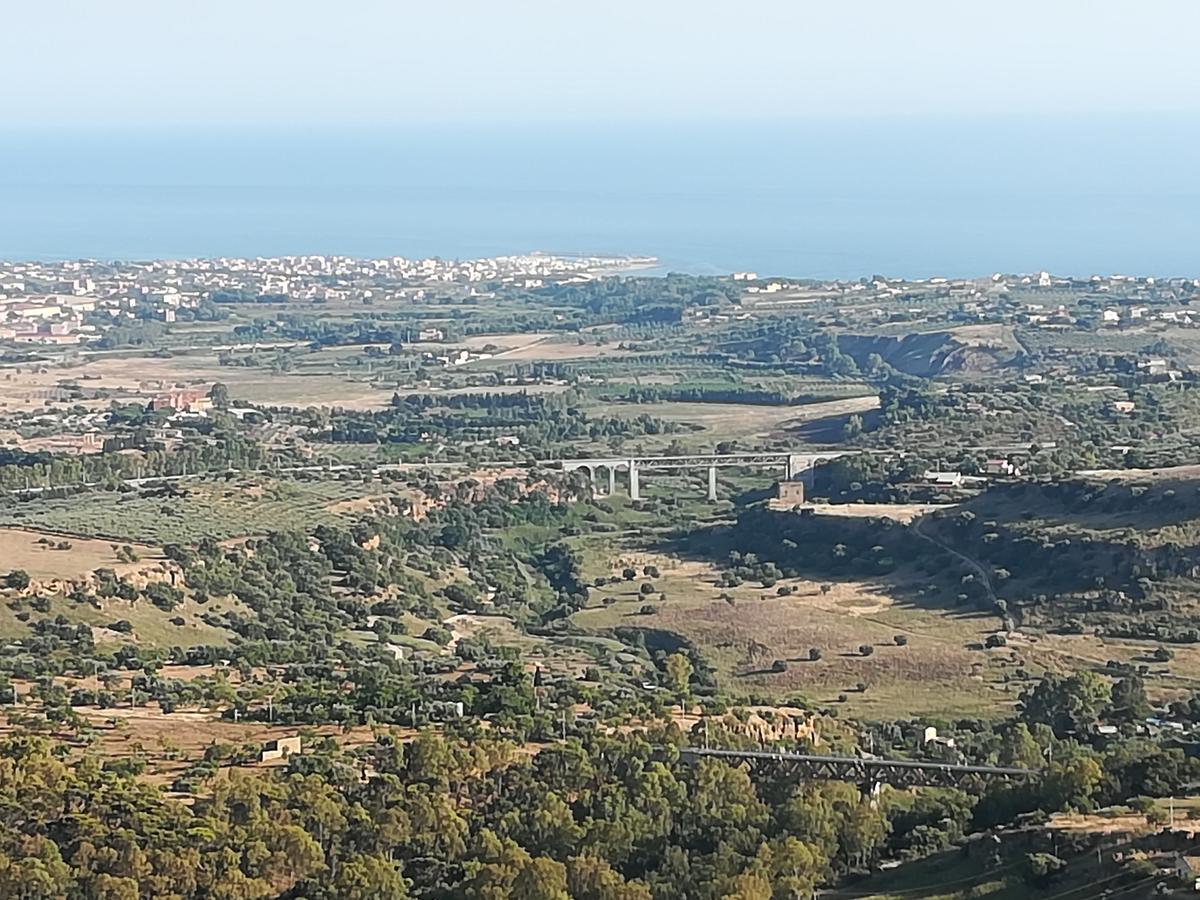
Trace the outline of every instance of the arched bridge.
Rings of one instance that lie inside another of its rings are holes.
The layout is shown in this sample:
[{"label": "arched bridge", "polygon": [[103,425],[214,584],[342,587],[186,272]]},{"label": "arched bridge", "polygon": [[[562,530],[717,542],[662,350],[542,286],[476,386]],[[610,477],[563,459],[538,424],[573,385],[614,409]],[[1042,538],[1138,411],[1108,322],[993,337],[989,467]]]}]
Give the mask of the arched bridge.
[{"label": "arched bridge", "polygon": [[810,478],[814,466],[856,451],[833,450],[807,453],[773,452],[756,452],[667,456],[606,457],[567,459],[556,462],[565,471],[584,471],[595,489],[601,472],[607,472],[607,493],[615,493],[618,471],[628,471],[629,496],[633,499],[640,499],[640,476],[643,471],[667,471],[708,469],[708,499],[715,501],[717,497],[717,472],[718,468],[739,467],[782,469],[786,480]]},{"label": "arched bridge", "polygon": [[716,758],[747,765],[752,773],[801,780],[820,780],[845,781],[863,786],[865,792],[870,793],[881,783],[899,787],[959,787],[980,782],[1027,779],[1034,774],[1031,770],[1015,768],[867,757],[841,757],[764,751],[709,749],[682,747],[679,751],[680,758],[691,763],[704,758]]}]

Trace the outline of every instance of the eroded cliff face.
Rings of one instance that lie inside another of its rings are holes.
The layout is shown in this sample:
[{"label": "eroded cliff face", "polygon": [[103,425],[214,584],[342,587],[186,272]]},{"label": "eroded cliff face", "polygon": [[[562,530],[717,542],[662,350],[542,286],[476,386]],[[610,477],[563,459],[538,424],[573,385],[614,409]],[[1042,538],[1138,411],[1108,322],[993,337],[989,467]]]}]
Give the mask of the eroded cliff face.
[{"label": "eroded cliff face", "polygon": [[897,370],[914,376],[931,377],[946,373],[987,371],[1004,365],[1013,359],[1018,349],[1009,329],[1001,329],[984,332],[972,327],[894,336],[845,334],[838,337],[838,347],[841,352],[853,358],[860,367],[870,367],[869,358],[874,354]]}]

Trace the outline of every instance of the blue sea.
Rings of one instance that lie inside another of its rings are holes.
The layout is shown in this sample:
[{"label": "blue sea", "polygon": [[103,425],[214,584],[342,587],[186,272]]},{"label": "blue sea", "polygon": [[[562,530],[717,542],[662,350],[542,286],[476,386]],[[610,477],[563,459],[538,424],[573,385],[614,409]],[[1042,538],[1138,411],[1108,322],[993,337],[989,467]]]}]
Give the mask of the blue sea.
[{"label": "blue sea", "polygon": [[1047,269],[1059,274],[1127,273],[1200,276],[1200,121],[1159,116],[1127,119],[836,119],[708,123],[668,122],[549,125],[105,130],[85,128],[0,132],[0,259],[131,259],[302,254],[465,258],[532,251],[649,254],[660,258],[663,270],[716,273],[744,270],[799,277],[966,276]]}]

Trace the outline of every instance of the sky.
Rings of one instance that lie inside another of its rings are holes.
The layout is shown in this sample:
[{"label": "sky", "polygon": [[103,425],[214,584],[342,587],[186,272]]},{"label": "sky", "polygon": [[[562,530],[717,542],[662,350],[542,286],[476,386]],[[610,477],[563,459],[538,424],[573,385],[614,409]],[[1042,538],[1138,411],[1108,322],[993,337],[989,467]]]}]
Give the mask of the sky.
[{"label": "sky", "polygon": [[1200,3],[1182,0],[1007,0],[999,4],[966,0],[607,0],[583,3],[561,0],[206,0],[200,4],[153,0],[40,0],[6,3],[0,11],[0,66],[6,128],[368,125],[606,122],[938,115],[1100,115],[1200,112],[1200,71],[1190,39],[1200,31]]}]

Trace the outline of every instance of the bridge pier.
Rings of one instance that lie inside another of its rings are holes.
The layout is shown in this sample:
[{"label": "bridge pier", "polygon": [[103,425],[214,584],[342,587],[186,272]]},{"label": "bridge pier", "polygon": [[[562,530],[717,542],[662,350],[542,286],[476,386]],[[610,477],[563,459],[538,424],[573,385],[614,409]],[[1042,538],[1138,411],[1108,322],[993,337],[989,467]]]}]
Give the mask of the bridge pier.
[{"label": "bridge pier", "polygon": [[590,483],[594,495],[603,495],[603,480],[599,473],[600,468],[608,468],[608,495],[616,493],[618,477],[616,469],[629,468],[629,497],[634,500],[641,500],[640,483],[640,469],[672,472],[708,470],[707,498],[711,501],[717,500],[717,469],[728,467],[749,467],[763,469],[783,469],[787,481],[800,480],[811,490],[815,466],[852,451],[829,451],[813,453],[795,453],[766,451],[725,454],[705,454],[662,456],[579,458],[556,461],[565,472],[583,471]]},{"label": "bridge pier", "polygon": [[859,785],[862,796],[869,804],[874,809],[878,809],[882,793],[883,783],[872,778]]}]

